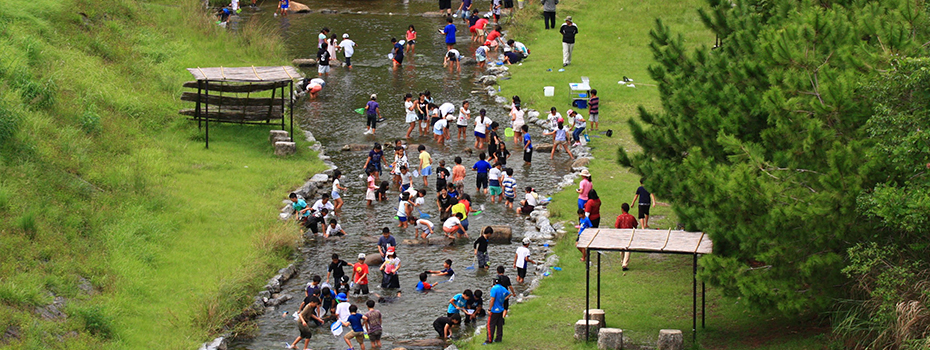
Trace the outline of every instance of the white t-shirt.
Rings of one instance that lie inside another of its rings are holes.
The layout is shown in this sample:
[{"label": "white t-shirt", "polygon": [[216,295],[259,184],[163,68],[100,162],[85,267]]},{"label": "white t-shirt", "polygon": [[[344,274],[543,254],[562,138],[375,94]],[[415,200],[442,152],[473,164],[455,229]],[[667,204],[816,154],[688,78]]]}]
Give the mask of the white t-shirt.
[{"label": "white t-shirt", "polygon": [[340,232],[344,230],[343,229],[340,224],[336,224],[335,228],[330,225],[327,226],[327,235],[329,235],[331,236],[335,234],[342,233]]},{"label": "white t-shirt", "polygon": [[317,212],[321,211],[321,209],[325,208],[329,210],[331,213],[334,209],[332,202],[328,202],[324,205],[322,201],[323,200],[317,200],[313,205],[311,208]]},{"label": "white t-shirt", "polygon": [[231,7],[234,12],[238,10],[239,8],[239,0],[231,0]]},{"label": "white t-shirt", "polygon": [[441,117],[434,125],[434,130],[438,131],[442,131],[443,130],[448,126],[448,122],[446,119],[442,118]]},{"label": "white t-shirt", "polygon": [[337,312],[339,322],[347,322],[348,317],[350,316],[350,312],[349,309],[351,305],[350,303],[346,302],[341,302],[337,304],[336,309],[336,314]]},{"label": "white t-shirt", "polygon": [[447,51],[446,56],[447,57],[452,53],[455,55],[453,56],[455,60],[460,60],[462,56],[461,55],[459,51],[455,49],[450,49],[452,50]]},{"label": "white t-shirt", "polygon": [[[525,125],[525,122],[524,117],[525,113],[522,109],[518,110],[514,109],[515,110],[512,110],[511,114],[513,118],[512,122],[512,126],[520,126]],[[514,131],[518,131],[520,130],[516,130]]]},{"label": "white t-shirt", "polygon": [[532,195],[532,193],[526,193],[525,195],[525,199],[528,205],[533,206],[535,206],[534,207],[538,205],[538,202],[535,196]]},{"label": "white t-shirt", "polygon": [[454,228],[461,224],[461,221],[456,217],[450,217],[444,222],[443,227],[446,228],[450,228],[448,229]]},{"label": "white t-shirt", "polygon": [[344,39],[340,42],[339,46],[344,50],[345,57],[352,57],[354,54],[354,49],[356,45],[352,40],[348,39]]},{"label": "white t-shirt", "polygon": [[[422,197],[417,197],[414,201],[414,206],[417,207],[422,206],[424,203],[425,205],[425,199]],[[411,188],[412,190],[412,187]]]},{"label": "white t-shirt", "polygon": [[520,246],[522,247],[517,248],[516,253],[516,267],[526,269],[527,265],[526,257],[527,259],[530,255],[530,250],[526,247]]},{"label": "white t-shirt", "polygon": [[499,180],[501,176],[502,172],[501,170],[495,167],[492,167],[489,171],[488,179],[491,180]]},{"label": "white t-shirt", "polygon": [[322,79],[318,78],[314,78],[309,81],[310,85],[316,84],[325,87],[326,82]]},{"label": "white t-shirt", "polygon": [[417,226],[417,230],[418,229],[422,232],[428,232],[432,229],[434,225],[431,221],[424,219],[418,219],[416,222]]},{"label": "white t-shirt", "polygon": [[475,118],[475,127],[474,131],[479,133],[486,134],[487,128],[492,122],[489,118],[485,116],[482,121],[482,116],[481,118],[480,116]]},{"label": "white t-shirt", "polygon": [[454,105],[451,103],[446,102],[439,106],[439,109],[441,118],[443,118],[450,114],[454,113],[455,109]]},{"label": "white t-shirt", "polygon": [[404,185],[409,185],[411,182],[412,174],[409,170],[406,174],[402,172],[399,174],[401,179],[401,183]]},{"label": "white t-shirt", "polygon": [[406,211],[407,205],[409,205],[410,204],[406,201],[401,200],[398,205],[398,210],[396,214],[399,217],[405,217],[407,216]]},{"label": "white t-shirt", "polygon": [[549,114],[547,114],[547,119],[549,122],[549,128],[552,129],[556,129],[557,127],[558,121],[561,117],[560,113],[556,112],[555,115]]},{"label": "white t-shirt", "polygon": [[414,107],[414,103],[411,101],[405,101],[404,104],[404,108],[406,116],[408,119],[412,117],[416,120],[416,111]]},{"label": "white t-shirt", "polygon": [[528,50],[524,44],[520,42],[515,42],[513,48],[515,52],[519,52],[524,54],[527,57],[529,53]]},{"label": "white t-shirt", "polygon": [[575,114],[574,118],[574,126],[576,129],[579,128],[584,128],[586,127],[586,123],[584,119],[581,114]]},{"label": "white t-shirt", "polygon": [[467,126],[468,120],[470,114],[470,110],[469,110],[464,107],[461,107],[459,111],[458,119],[456,124],[460,126]]}]

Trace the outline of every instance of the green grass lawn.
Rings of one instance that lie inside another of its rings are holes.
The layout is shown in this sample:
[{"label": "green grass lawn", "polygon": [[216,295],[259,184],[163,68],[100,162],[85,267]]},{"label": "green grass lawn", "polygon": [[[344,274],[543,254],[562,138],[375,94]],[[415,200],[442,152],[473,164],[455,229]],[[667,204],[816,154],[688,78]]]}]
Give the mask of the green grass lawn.
[{"label": "green grass lawn", "polygon": [[[195,1],[161,1],[13,0],[0,9],[0,252],[0,348],[35,349],[192,349],[211,337],[248,304],[262,284],[291,258],[299,232],[291,224],[276,219],[286,193],[325,167],[298,135],[298,154],[283,158],[274,156],[268,138],[270,126],[211,125],[210,150],[205,149],[201,132],[176,112],[193,104],[179,102],[182,82],[192,79],[185,67],[272,65],[285,63],[282,46],[267,29],[244,23],[238,35],[219,28]],[[54,296],[66,297],[65,318],[50,320],[38,317],[37,309],[52,302]]]},{"label": "green grass lawn", "polygon": [[[579,28],[572,63],[561,73],[561,36],[557,30],[544,30],[540,11],[535,3],[516,15],[517,24],[504,26],[508,36],[529,46],[532,56],[521,66],[511,66],[512,79],[500,81],[502,96],[521,96],[526,107],[544,112],[555,105],[563,115],[571,106],[568,84],[586,75],[601,97],[600,132],[594,132],[589,122],[592,152],[596,158],[590,165],[594,186],[602,200],[602,227],[611,227],[622,203],[629,203],[641,177],[616,163],[618,146],[634,152],[638,149],[630,134],[628,119],[638,117],[639,106],[651,111],[662,110],[658,89],[647,73],[653,59],[648,43],[657,18],[680,34],[692,48],[713,45],[714,37],[701,23],[696,11],[705,2],[697,0],[668,2],[589,0],[563,0],[558,6],[557,25],[570,14]],[[619,253],[609,253],[602,259],[602,308],[606,310],[607,326],[622,329],[634,345],[654,346],[660,329],[680,329],[685,332],[686,346],[692,346],[691,337],[691,256],[634,254],[629,272],[620,271]],[[575,229],[569,228],[569,232],[554,249],[561,258],[562,271],[552,273],[535,293],[538,297],[513,307],[506,324],[504,342],[491,348],[524,349],[594,349],[597,343],[574,342],[572,324],[581,318],[584,307],[584,264],[579,262],[580,254],[574,246]],[[810,320],[797,320],[750,310],[739,301],[722,296],[713,288],[707,287],[707,329],[699,329],[697,349],[816,349],[824,347],[823,333],[827,331]],[[555,221],[575,221],[576,194],[571,188],[554,195],[549,207]],[[652,210],[651,228],[673,228],[678,223],[665,193],[654,193],[660,204]],[[484,334],[460,344],[468,348],[479,348],[485,338]],[[555,86],[555,97],[544,97],[543,86]],[[635,88],[617,83],[625,76],[634,79]],[[609,129],[615,132],[609,139],[601,133]]]}]

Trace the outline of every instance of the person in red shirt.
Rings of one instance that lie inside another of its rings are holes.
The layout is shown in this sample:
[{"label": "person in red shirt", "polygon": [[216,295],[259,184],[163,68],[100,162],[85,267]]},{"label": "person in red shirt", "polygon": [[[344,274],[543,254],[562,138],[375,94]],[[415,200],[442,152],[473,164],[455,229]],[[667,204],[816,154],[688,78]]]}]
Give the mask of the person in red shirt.
[{"label": "person in red shirt", "polygon": [[354,271],[353,281],[355,285],[355,295],[360,294],[369,295],[368,278],[369,270],[368,266],[365,262],[366,256],[364,253],[360,253],[358,257],[358,262],[353,265],[353,273]]},{"label": "person in red shirt", "polygon": [[585,203],[584,208],[583,208],[587,216],[591,222],[593,228],[599,228],[600,218],[600,213],[601,201],[598,196],[596,190],[592,189],[588,192],[588,199]]},{"label": "person in red shirt", "polygon": [[475,42],[483,42],[485,37],[485,27],[489,22],[487,18],[482,18],[477,20],[473,26],[469,27],[469,29],[472,34],[472,40]]},{"label": "person in red shirt", "polygon": [[[638,225],[637,219],[629,213],[630,208],[629,204],[625,203],[621,204],[622,213],[617,218],[615,222],[615,228],[622,229],[635,229]],[[622,270],[627,272],[630,256],[630,252],[623,252],[622,261]]]},{"label": "person in red shirt", "polygon": [[491,48],[496,53],[498,49],[501,45],[502,28],[500,25],[496,25],[492,31],[488,33],[485,44]]}]

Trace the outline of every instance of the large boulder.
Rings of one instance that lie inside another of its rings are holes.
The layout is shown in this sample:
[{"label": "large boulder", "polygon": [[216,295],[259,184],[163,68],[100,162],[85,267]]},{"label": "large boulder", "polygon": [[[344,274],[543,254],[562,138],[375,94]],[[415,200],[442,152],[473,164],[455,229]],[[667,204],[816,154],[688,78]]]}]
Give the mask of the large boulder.
[{"label": "large boulder", "polygon": [[373,266],[378,266],[382,264],[383,260],[380,254],[381,253],[371,253],[366,256],[365,261],[366,265]]},{"label": "large boulder", "polygon": [[468,66],[475,65],[476,65],[477,61],[474,58],[470,57],[462,57],[460,61],[460,65]]},{"label": "large boulder", "polygon": [[512,230],[511,226],[507,225],[492,225],[483,227],[479,233],[483,233],[486,228],[490,227],[493,231],[489,239],[490,242],[496,243],[509,244],[512,238]]},{"label": "large boulder", "polygon": [[299,67],[307,67],[316,66],[317,64],[317,60],[315,59],[309,58],[303,59],[300,58],[292,60],[292,64]]},{"label": "large boulder", "polygon": [[401,243],[404,245],[448,245],[453,242],[453,240],[443,236],[440,234],[434,234],[426,240],[420,238],[414,239],[404,239]]},{"label": "large boulder", "polygon": [[588,166],[590,162],[590,158],[577,158],[572,164],[572,168],[577,168],[586,167]]},{"label": "large boulder", "polygon": [[534,145],[534,150],[537,152],[551,152],[553,147],[553,145],[548,143],[540,143]]},{"label": "large boulder", "polygon": [[298,2],[290,1],[288,11],[290,13],[309,13],[311,9],[307,6]]}]

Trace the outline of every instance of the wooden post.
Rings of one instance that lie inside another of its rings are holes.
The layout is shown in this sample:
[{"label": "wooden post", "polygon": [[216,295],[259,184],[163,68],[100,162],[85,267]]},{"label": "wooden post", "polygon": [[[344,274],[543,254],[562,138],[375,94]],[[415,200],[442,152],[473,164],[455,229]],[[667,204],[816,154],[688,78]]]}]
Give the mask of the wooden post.
[{"label": "wooden post", "polygon": [[[600,267],[601,259],[601,254],[599,250],[597,253],[596,251],[597,257],[597,308],[600,309],[601,307],[601,265]],[[604,327],[603,323],[601,326]]]},{"label": "wooden post", "polygon": [[[204,106],[206,119],[205,120],[205,148],[209,150],[209,104],[205,102]],[[209,80],[205,80],[205,94],[207,101],[209,98]]]},{"label": "wooden post", "polygon": [[198,125],[198,130],[199,132],[202,128],[201,121],[201,96],[203,85],[202,81],[198,81],[197,87],[198,87],[196,104],[195,109],[195,119],[197,119]]},{"label": "wooden post", "polygon": [[[270,119],[272,116],[275,96],[277,88],[272,88],[272,93],[271,100],[269,103],[269,107],[266,122],[266,124],[270,124]],[[282,124],[282,129],[284,129],[283,125]],[[282,104],[283,106],[283,101]]]},{"label": "wooden post", "polygon": [[692,291],[693,295],[692,316],[692,331],[693,339],[692,346],[696,341],[696,309],[697,305],[696,284],[697,262],[697,254],[693,254],[693,276]]},{"label": "wooden post", "polygon": [[290,134],[292,138],[292,141],[296,143],[296,137],[294,137],[293,128],[294,121],[293,110],[294,99],[293,98],[294,95],[293,80],[291,80],[288,85],[289,85],[290,93],[288,97],[289,101],[290,127]]},{"label": "wooden post", "polygon": [[[590,292],[590,249],[585,249],[586,258],[585,256],[586,274],[586,299],[585,310],[590,310],[590,302],[589,298]],[[585,321],[585,339],[586,343],[589,339],[590,318],[586,316]]]}]

